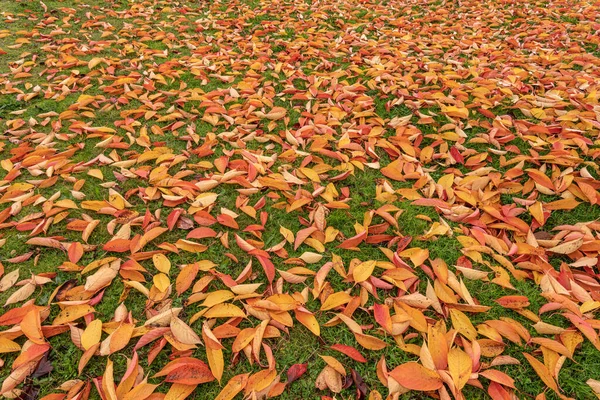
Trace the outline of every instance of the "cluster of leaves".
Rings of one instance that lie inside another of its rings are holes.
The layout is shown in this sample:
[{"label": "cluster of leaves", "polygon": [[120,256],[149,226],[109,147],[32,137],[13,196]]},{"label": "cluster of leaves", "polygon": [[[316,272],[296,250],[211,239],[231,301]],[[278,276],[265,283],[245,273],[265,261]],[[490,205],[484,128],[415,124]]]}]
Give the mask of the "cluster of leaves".
[{"label": "cluster of leaves", "polygon": [[[600,57],[600,5],[591,1],[456,1],[209,1],[0,1],[0,270],[2,395],[8,398],[85,399],[98,395],[104,400],[181,399],[200,396],[221,399],[313,396],[394,399],[415,390],[439,399],[489,397],[495,400],[531,396],[537,399],[600,396],[600,375],[582,356],[599,363],[600,255],[600,166]],[[55,368],[61,352],[72,350],[74,368]]]}]

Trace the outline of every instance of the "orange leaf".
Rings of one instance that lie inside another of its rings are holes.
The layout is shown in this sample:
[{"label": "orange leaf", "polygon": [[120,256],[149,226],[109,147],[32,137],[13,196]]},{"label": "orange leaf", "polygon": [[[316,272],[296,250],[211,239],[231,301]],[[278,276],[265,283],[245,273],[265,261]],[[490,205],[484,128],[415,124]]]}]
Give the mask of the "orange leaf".
[{"label": "orange leaf", "polygon": [[169,363],[160,371],[153,376],[156,377],[166,376],[165,381],[175,383],[186,385],[195,385],[208,382],[215,380],[208,366],[203,362],[197,359],[189,357],[181,357]]},{"label": "orange leaf", "polygon": [[505,296],[497,299],[496,302],[500,305],[505,308],[514,309],[519,309],[529,307],[530,303],[528,298],[524,296],[511,295],[509,296]]},{"label": "orange leaf", "polygon": [[45,344],[45,339],[41,327],[40,314],[38,308],[32,308],[24,317],[20,324],[21,329],[28,339],[35,343],[40,344]]},{"label": "orange leaf", "polygon": [[401,385],[411,390],[424,391],[431,391],[439,389],[443,386],[443,381],[437,372],[430,370],[415,362],[408,362],[397,367],[393,370],[389,372],[390,376]]},{"label": "orange leaf", "polygon": [[405,178],[402,172],[402,166],[403,164],[401,160],[393,161],[385,167],[381,169],[381,173],[385,176],[391,179],[398,181],[404,181]]},{"label": "orange leaf", "polygon": [[68,255],[69,259],[72,263],[76,263],[81,259],[84,250],[82,244],[78,242],[73,242],[69,247],[68,251]]},{"label": "orange leaf", "polygon": [[547,386],[554,391],[559,394],[560,394],[558,390],[558,386],[556,382],[550,372],[544,364],[539,361],[531,355],[527,353],[522,353],[529,363],[533,368],[536,373]]},{"label": "orange leaf", "polygon": [[103,246],[103,250],[107,251],[116,252],[126,252],[130,250],[130,247],[131,241],[126,239],[122,239],[118,238],[119,239],[114,239],[108,242]]}]

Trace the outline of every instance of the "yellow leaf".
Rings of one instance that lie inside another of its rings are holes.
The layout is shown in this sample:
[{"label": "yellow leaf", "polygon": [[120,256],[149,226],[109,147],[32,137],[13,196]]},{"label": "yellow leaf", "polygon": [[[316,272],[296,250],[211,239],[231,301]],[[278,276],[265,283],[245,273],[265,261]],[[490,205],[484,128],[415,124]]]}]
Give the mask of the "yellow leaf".
[{"label": "yellow leaf", "polygon": [[318,175],[313,169],[307,168],[299,168],[299,171],[313,182],[321,182],[321,181]]},{"label": "yellow leaf", "polygon": [[477,332],[475,328],[468,317],[462,312],[458,310],[454,309],[450,309],[450,314],[452,322],[453,327],[461,334],[470,340],[474,340],[477,336]]},{"label": "yellow leaf", "polygon": [[4,159],[0,161],[0,165],[4,170],[8,172],[12,170],[14,164],[8,159]]},{"label": "yellow leaf", "polygon": [[102,171],[99,169],[90,169],[89,171],[88,169],[87,175],[94,177],[100,180],[102,180],[104,179]]},{"label": "yellow leaf", "polygon": [[[207,344],[206,348],[206,352],[208,363],[212,373],[216,379],[220,382],[223,374],[224,368],[224,362],[223,353],[221,349],[210,348]],[[203,331],[203,336],[205,343],[208,343],[210,339],[206,337]]]},{"label": "yellow leaf", "polygon": [[339,373],[344,376],[346,376],[346,371],[341,362],[340,362],[336,359],[333,357],[324,355],[320,355],[321,358],[331,367]]},{"label": "yellow leaf", "polygon": [[168,276],[163,273],[159,273],[153,277],[153,282],[157,289],[161,292],[165,292],[169,286],[170,282]]},{"label": "yellow leaf", "polygon": [[472,371],[472,361],[468,354],[458,348],[452,348],[448,354],[448,366],[450,374],[456,387],[456,389],[461,390],[470,378]]},{"label": "yellow leaf", "polygon": [[152,258],[155,268],[161,272],[168,275],[171,267],[171,263],[167,257],[163,254],[161,253],[157,253],[159,254],[154,254]]},{"label": "yellow leaf", "polygon": [[234,305],[229,303],[221,304],[216,305],[208,310],[204,315],[207,318],[245,318],[246,314],[238,307]]},{"label": "yellow leaf", "polygon": [[245,387],[248,381],[249,374],[242,374],[232,377],[215,399],[216,400],[233,400],[237,394],[239,394]]},{"label": "yellow leaf", "polygon": [[206,297],[201,305],[205,307],[211,307],[218,304],[223,303],[235,297],[231,291],[227,290],[217,290],[209,293]]},{"label": "yellow leaf", "polygon": [[179,249],[192,253],[200,253],[205,251],[209,248],[205,245],[188,240],[183,239],[179,239],[175,244],[175,246]]},{"label": "yellow leaf", "polygon": [[455,117],[464,119],[468,118],[469,114],[469,112],[467,108],[463,107],[460,108],[455,106],[449,106],[445,107],[442,107],[441,110],[443,113],[451,117]]},{"label": "yellow leaf", "polygon": [[109,400],[117,400],[117,398],[114,381],[113,372],[113,362],[108,358],[106,367],[102,379],[101,384],[105,397]]},{"label": "yellow leaf", "polygon": [[88,62],[88,67],[90,70],[105,60],[103,58],[95,57]]},{"label": "yellow leaf", "polygon": [[537,119],[543,119],[547,118],[547,116],[544,110],[540,108],[531,108],[530,111],[533,117]]},{"label": "yellow leaf", "polygon": [[354,281],[358,283],[358,282],[362,282],[366,280],[370,277],[374,270],[376,263],[377,262],[373,260],[369,260],[361,263],[354,267],[353,273]]},{"label": "yellow leaf", "polygon": [[0,354],[3,353],[15,352],[20,350],[21,349],[20,345],[7,338],[0,336]]},{"label": "yellow leaf", "polygon": [[163,400],[183,400],[187,398],[195,389],[199,385],[188,385],[184,384],[174,383],[169,390],[165,396]]},{"label": "yellow leaf", "polygon": [[52,325],[61,325],[78,319],[90,313],[94,312],[94,308],[86,304],[78,305],[68,306],[64,308],[54,320]]},{"label": "yellow leaf", "polygon": [[102,321],[98,319],[95,319],[88,325],[81,336],[81,344],[84,349],[87,350],[99,342],[101,338],[102,330]]},{"label": "yellow leaf", "polygon": [[280,225],[280,231],[279,231],[284,237],[287,242],[291,244],[292,243],[294,242],[294,235],[292,231]]},{"label": "yellow leaf", "polygon": [[333,309],[349,302],[353,298],[348,293],[344,292],[338,292],[336,293],[330,294],[322,305],[320,309],[322,311]]}]

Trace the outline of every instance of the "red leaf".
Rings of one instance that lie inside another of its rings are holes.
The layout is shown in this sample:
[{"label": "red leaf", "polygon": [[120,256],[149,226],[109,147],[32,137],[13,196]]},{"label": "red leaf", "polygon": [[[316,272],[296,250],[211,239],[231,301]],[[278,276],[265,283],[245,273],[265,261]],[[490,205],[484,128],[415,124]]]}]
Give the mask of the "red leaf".
[{"label": "red leaf", "polygon": [[273,264],[268,258],[260,256],[256,257],[263,268],[268,279],[270,283],[271,282],[273,281],[275,274],[275,268]]},{"label": "red leaf", "polygon": [[173,228],[177,222],[179,218],[183,212],[183,209],[176,209],[171,212],[167,218],[167,225],[170,232]]},{"label": "red leaf", "polygon": [[295,364],[290,367],[287,372],[287,385],[289,385],[298,379],[307,372],[307,364],[305,363],[303,364]]},{"label": "red leaf", "polygon": [[361,353],[355,348],[351,346],[340,344],[335,344],[331,346],[332,349],[340,352],[346,355],[356,361],[363,363],[367,362],[367,359],[363,357]]},{"label": "red leaf", "polygon": [[338,244],[337,248],[346,249],[352,249],[356,247],[361,243],[364,241],[367,236],[367,231],[364,231],[360,233],[348,239],[347,239],[339,245]]},{"label": "red leaf", "polygon": [[458,149],[454,146],[453,145],[450,149],[450,153],[452,157],[456,162],[460,164],[464,164],[464,158],[460,153]]}]

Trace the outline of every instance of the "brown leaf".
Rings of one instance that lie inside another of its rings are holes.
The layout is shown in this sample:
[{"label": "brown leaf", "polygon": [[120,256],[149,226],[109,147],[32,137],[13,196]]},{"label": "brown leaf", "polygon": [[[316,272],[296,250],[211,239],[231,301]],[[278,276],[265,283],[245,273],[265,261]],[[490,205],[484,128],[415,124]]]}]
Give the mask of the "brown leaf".
[{"label": "brown leaf", "polygon": [[318,376],[315,383],[316,387],[321,390],[329,389],[334,393],[340,393],[342,389],[342,375],[340,374],[334,369],[327,364]]}]

